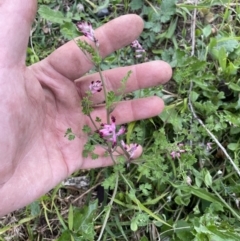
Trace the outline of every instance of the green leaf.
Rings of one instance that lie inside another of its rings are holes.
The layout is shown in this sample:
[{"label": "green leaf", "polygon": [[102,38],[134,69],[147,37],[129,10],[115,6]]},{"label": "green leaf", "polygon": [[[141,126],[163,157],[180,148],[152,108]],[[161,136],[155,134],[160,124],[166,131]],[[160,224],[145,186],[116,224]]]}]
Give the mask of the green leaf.
[{"label": "green leaf", "polygon": [[198,99],[199,95],[199,94],[194,91],[191,91],[190,96],[192,102],[194,102]]},{"label": "green leaf", "polygon": [[71,234],[69,230],[64,230],[61,235],[57,240],[58,241],[62,241],[71,240]]},{"label": "green leaf", "polygon": [[191,225],[187,222],[183,220],[180,220],[175,223],[176,227],[175,228],[175,232],[177,236],[180,240],[193,240],[194,237],[192,233],[191,234],[192,226],[193,225]]},{"label": "green leaf", "polygon": [[181,116],[177,113],[176,109],[169,109],[165,108],[161,114],[159,116],[160,118],[163,122],[172,124],[175,130],[177,131],[182,130],[182,121],[183,121]]},{"label": "green leaf", "polygon": [[146,236],[142,236],[144,237],[141,237],[140,241],[149,241],[149,240]]},{"label": "green leaf", "polygon": [[216,202],[221,205],[222,205],[222,202],[219,200],[220,199],[207,191],[205,189],[192,186],[184,186],[176,185],[173,183],[171,183],[171,185],[180,190],[182,190],[186,192],[187,193],[191,193],[196,196],[204,200],[211,202]]},{"label": "green leaf", "polygon": [[135,194],[132,193],[130,196],[130,194],[128,195],[135,204],[138,204],[136,205],[140,208],[139,209],[145,212],[151,217],[165,225],[171,227],[171,225],[166,222],[157,215],[151,211],[151,210],[147,208],[136,198]]},{"label": "green leaf", "polygon": [[210,39],[209,48],[210,52],[216,59],[220,60],[219,54],[219,50],[223,48],[226,53],[226,56],[230,53],[234,52],[237,47],[238,49],[239,45],[239,44],[237,40],[236,40],[232,37],[226,37],[219,35],[217,37],[213,38]]},{"label": "green leaf", "polygon": [[143,0],[132,0],[129,5],[132,10],[137,10],[143,7],[143,2],[144,4]]},{"label": "green leaf", "polygon": [[71,204],[70,204],[68,216],[68,224],[69,230],[71,230],[72,232],[73,226],[73,208]]},{"label": "green leaf", "polygon": [[133,232],[137,231],[138,227],[137,223],[134,221],[136,220],[132,221],[130,227]]},{"label": "green leaf", "polygon": [[49,7],[45,5],[41,5],[38,10],[39,15],[43,18],[53,23],[56,23],[63,24],[64,21],[68,21],[69,23],[69,20],[64,16],[62,12],[53,10],[49,8]]},{"label": "green leaf", "polygon": [[67,40],[71,40],[79,36],[79,34],[76,29],[75,25],[71,22],[66,22],[62,24],[61,27],[60,31],[64,38],[69,39]]},{"label": "green leaf", "polygon": [[228,84],[229,88],[230,88],[235,91],[236,91],[240,92],[240,86],[238,84],[231,82],[230,84],[229,82],[229,86]]},{"label": "green leaf", "polygon": [[218,56],[219,64],[223,72],[225,72],[226,68],[227,60],[227,55],[226,51],[222,46],[218,52]]},{"label": "green leaf", "polygon": [[212,186],[212,177],[209,171],[207,169],[205,172],[204,181],[206,186],[208,187]]},{"label": "green leaf", "polygon": [[104,4],[103,2],[102,5],[98,6],[94,11],[96,13],[102,10],[103,9],[108,8],[109,4],[109,0],[105,0]]},{"label": "green leaf", "polygon": [[76,232],[84,238],[86,238],[83,240],[94,240],[95,234],[93,221],[95,216],[96,211],[98,207],[98,203],[97,200],[93,202],[90,202],[88,206],[84,206],[84,207],[80,209],[75,207],[73,210],[73,230],[76,234]]},{"label": "green leaf", "polygon": [[224,48],[227,53],[231,53],[232,52],[237,48],[239,47],[239,45],[238,41],[234,39],[234,38],[230,36],[231,37],[227,37],[219,35],[215,38],[217,38],[217,44],[216,49],[219,50],[222,48]]},{"label": "green leaf", "polygon": [[229,145],[227,146],[229,150],[234,151],[236,151],[238,149],[239,145],[238,143],[229,143],[231,144],[227,144]]},{"label": "green leaf", "polygon": [[176,12],[176,6],[177,0],[163,0],[160,7],[161,11],[160,9],[160,20],[162,23],[166,23],[167,22],[171,19],[172,15],[174,15]]},{"label": "green leaf", "polygon": [[205,37],[209,37],[212,31],[212,29],[211,25],[208,24],[208,25],[203,28],[202,32],[204,36]]},{"label": "green leaf", "polygon": [[40,208],[39,201],[34,201],[34,202],[30,204],[31,215],[34,216],[36,216],[40,214]]}]

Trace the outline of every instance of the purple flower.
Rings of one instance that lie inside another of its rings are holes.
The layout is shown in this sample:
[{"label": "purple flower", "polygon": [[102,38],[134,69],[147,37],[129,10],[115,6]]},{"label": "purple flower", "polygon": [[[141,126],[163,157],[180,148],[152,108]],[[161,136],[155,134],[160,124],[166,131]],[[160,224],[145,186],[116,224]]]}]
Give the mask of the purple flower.
[{"label": "purple flower", "polygon": [[96,94],[94,93],[99,92],[102,90],[102,82],[99,80],[95,81],[92,81],[90,85],[89,84],[89,88],[92,94]]},{"label": "purple flower", "polygon": [[117,133],[116,130],[116,123],[115,125],[116,120],[114,116],[112,116],[111,119],[111,124],[102,124],[102,129],[98,131],[101,137],[108,141],[112,142],[112,147],[113,149],[116,145],[117,141],[117,137],[125,133],[126,129],[124,126],[121,126],[121,127]]},{"label": "purple flower", "polygon": [[187,151],[181,148],[185,147],[184,146],[184,144],[180,143],[176,145],[178,146],[177,150],[171,152],[170,155],[172,158],[172,159],[179,158],[180,158],[181,153],[183,153]]},{"label": "purple flower", "polygon": [[172,159],[179,158],[180,157],[180,153],[175,151],[172,151],[170,154],[172,158]]},{"label": "purple flower", "polygon": [[121,139],[121,144],[124,149],[129,153],[129,159],[131,159],[133,157],[138,146],[138,144],[134,143],[135,144],[126,145],[124,141],[122,140]]},{"label": "purple flower", "polygon": [[208,150],[209,152],[212,148],[212,144],[214,143],[208,142],[206,145],[207,152]]},{"label": "purple flower", "polygon": [[145,51],[141,45],[138,41],[139,40],[135,40],[131,43],[131,47],[135,49],[135,56],[136,58],[140,58],[144,55],[142,54],[145,53]]},{"label": "purple flower", "polygon": [[95,38],[94,31],[90,22],[89,22],[80,21],[76,23],[77,29],[85,36],[92,41],[97,45],[98,45],[98,40]]}]

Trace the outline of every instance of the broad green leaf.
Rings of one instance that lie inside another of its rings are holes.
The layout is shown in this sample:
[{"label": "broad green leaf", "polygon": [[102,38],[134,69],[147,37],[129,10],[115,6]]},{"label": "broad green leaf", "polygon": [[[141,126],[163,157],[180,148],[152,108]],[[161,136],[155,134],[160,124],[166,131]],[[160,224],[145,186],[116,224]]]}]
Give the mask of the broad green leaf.
[{"label": "broad green leaf", "polygon": [[212,186],[212,177],[209,171],[207,169],[205,172],[204,181],[206,186],[208,187]]},{"label": "broad green leaf", "polygon": [[182,121],[183,121],[181,116],[177,113],[176,109],[164,109],[164,110],[159,116],[160,118],[163,122],[172,124],[175,130],[181,130],[182,128]]},{"label": "broad green leaf", "polygon": [[236,91],[240,92],[240,86],[238,84],[231,82],[230,84],[229,82],[229,86],[228,84],[229,88],[230,88],[235,91]]},{"label": "broad green leaf", "polygon": [[68,240],[69,241],[71,240],[71,234],[69,230],[64,230],[61,235],[57,240],[58,241],[64,241]]},{"label": "broad green leaf", "polygon": [[65,18],[62,12],[53,10],[48,7],[49,6],[41,5],[38,10],[39,15],[43,18],[53,23],[56,23],[63,24],[64,21],[66,21],[70,22],[71,20]]},{"label": "broad green leaf", "polygon": [[30,204],[31,215],[34,216],[36,216],[40,214],[40,208],[39,201],[34,201],[34,202]]},{"label": "broad green leaf", "polygon": [[177,204],[181,206],[181,205],[188,206],[191,200],[191,195],[187,195],[185,196],[176,196],[174,199],[174,200],[176,203]]},{"label": "broad green leaf", "polygon": [[207,37],[205,38],[209,37],[212,31],[212,29],[211,25],[207,24],[209,25],[205,26],[202,30],[202,34],[203,32],[204,37]]},{"label": "broad green leaf", "polygon": [[192,102],[194,102],[198,99],[199,95],[197,92],[193,91],[191,91],[190,96]]},{"label": "broad green leaf", "polygon": [[144,237],[141,237],[140,241],[149,241],[147,237],[146,236],[142,236]]},{"label": "broad green leaf", "polygon": [[105,0],[105,2],[101,3],[103,4],[99,6],[96,8],[97,9],[93,11],[96,13],[102,10],[103,9],[104,9],[108,8],[109,4],[109,0]]},{"label": "broad green leaf", "polygon": [[229,150],[234,151],[235,151],[239,148],[239,144],[237,143],[229,143],[231,144],[227,144],[229,145],[227,146]]},{"label": "broad green leaf", "polygon": [[167,22],[171,19],[172,15],[174,15],[176,12],[176,6],[177,0],[162,0],[162,2],[160,8],[160,20],[162,23],[166,23]]},{"label": "broad green leaf", "polygon": [[217,43],[216,48],[218,51],[222,48],[224,48],[226,52],[226,53],[230,53],[234,51],[235,49],[239,47],[239,44],[237,40],[230,36],[231,37],[227,37],[219,35],[215,38],[217,39]]},{"label": "broad green leaf", "polygon": [[191,240],[193,239],[193,235],[190,231],[192,230],[192,225],[191,225],[187,222],[183,220],[180,220],[176,222],[175,225],[174,230],[175,228],[175,232],[177,236],[180,240]]},{"label": "broad green leaf", "polygon": [[132,0],[129,5],[132,10],[137,10],[143,7],[143,2],[144,4],[143,0]]},{"label": "broad green leaf", "polygon": [[66,22],[62,24],[61,27],[60,31],[64,38],[69,39],[67,40],[71,40],[79,36],[79,33],[78,33],[74,24],[70,22]]},{"label": "broad green leaf", "polygon": [[130,227],[133,232],[137,231],[138,227],[137,223],[134,221],[136,220],[132,221]]}]

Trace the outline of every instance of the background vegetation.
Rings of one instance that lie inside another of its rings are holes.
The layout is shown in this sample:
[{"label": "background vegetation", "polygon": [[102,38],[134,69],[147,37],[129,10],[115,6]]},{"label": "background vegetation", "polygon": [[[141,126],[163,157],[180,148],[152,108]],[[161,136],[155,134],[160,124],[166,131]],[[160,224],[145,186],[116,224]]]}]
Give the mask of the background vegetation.
[{"label": "background vegetation", "polygon": [[[83,171],[76,172],[72,177],[27,207],[6,216],[0,219],[0,240],[61,240],[90,241],[94,240],[183,241],[225,241],[240,240],[240,214],[239,210],[240,184],[239,157],[240,145],[239,141],[240,129],[240,75],[239,71],[240,61],[240,5],[239,1],[221,0],[190,1],[164,0],[115,0],[111,1],[69,0],[38,0],[39,6],[38,13],[33,25],[28,48],[27,63],[32,64],[47,56],[58,47],[78,35],[72,20],[89,20],[95,28],[123,14],[136,13],[145,20],[145,28],[139,40],[147,53],[147,61],[162,59],[170,63],[174,70],[173,77],[166,85],[134,92],[126,96],[126,98],[138,98],[155,95],[162,97],[167,105],[163,113],[155,118],[128,124],[127,141],[140,143],[145,148],[141,158],[131,164],[129,170],[120,165],[99,170]],[[136,60],[130,46],[105,58],[105,69],[134,64]],[[116,182],[118,190],[107,221],[106,215],[110,207],[108,203]],[[116,171],[121,173],[120,179],[116,180]],[[101,237],[101,228],[104,232]]]}]

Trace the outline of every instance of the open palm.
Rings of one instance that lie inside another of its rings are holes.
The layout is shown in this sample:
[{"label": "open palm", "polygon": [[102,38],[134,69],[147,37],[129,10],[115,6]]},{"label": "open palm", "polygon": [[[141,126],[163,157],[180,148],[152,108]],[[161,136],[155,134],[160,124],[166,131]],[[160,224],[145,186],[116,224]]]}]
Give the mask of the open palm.
[{"label": "open palm", "polygon": [[[81,157],[86,138],[82,132],[83,125],[89,124],[88,118],[82,114],[80,103],[91,81],[99,79],[97,74],[83,76],[91,69],[92,65],[86,58],[73,41],[71,41],[58,49],[45,59],[40,62],[29,67],[25,67],[25,56],[31,24],[36,10],[36,0],[29,0],[16,1],[12,0],[2,0],[0,4],[0,94],[1,98],[0,105],[0,199],[0,216],[28,204],[49,190],[77,169],[93,168],[111,165],[111,160],[104,156],[95,160]],[[127,83],[127,92],[142,88],[153,86],[167,81],[171,75],[171,69],[165,62],[157,61],[139,65],[114,69],[103,72],[108,90],[117,89],[121,80],[129,70],[133,72]],[[143,27],[143,21],[136,15],[127,15],[116,19],[96,30],[96,37],[99,41],[101,55],[105,56],[120,48],[129,44],[138,37]],[[162,100],[156,97],[122,102],[118,104],[113,113],[118,124],[149,117],[159,114],[164,106]],[[69,141],[64,136],[65,130],[70,127],[78,137],[73,141]],[[104,121],[106,117],[104,107],[98,107],[93,111],[93,116],[98,116]],[[102,93],[97,93],[94,98],[94,104],[102,103],[103,99]],[[98,149],[100,155],[104,150]]]}]

